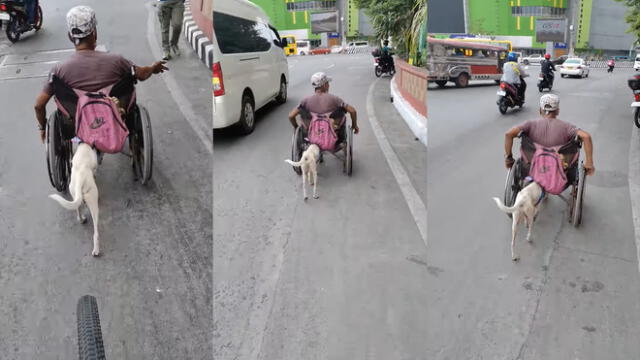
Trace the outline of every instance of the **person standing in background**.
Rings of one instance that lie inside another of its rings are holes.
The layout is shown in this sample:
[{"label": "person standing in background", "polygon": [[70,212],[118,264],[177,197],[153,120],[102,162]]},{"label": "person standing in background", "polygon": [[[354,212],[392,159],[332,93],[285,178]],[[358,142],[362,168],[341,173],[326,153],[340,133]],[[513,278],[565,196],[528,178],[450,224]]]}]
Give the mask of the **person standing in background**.
[{"label": "person standing in background", "polygon": [[[180,54],[178,43],[182,28],[184,8],[184,0],[158,0],[158,14],[161,27],[162,38],[163,58],[164,61],[171,59],[171,51],[178,57]],[[173,29],[171,36],[171,41],[169,37],[170,29]]]}]

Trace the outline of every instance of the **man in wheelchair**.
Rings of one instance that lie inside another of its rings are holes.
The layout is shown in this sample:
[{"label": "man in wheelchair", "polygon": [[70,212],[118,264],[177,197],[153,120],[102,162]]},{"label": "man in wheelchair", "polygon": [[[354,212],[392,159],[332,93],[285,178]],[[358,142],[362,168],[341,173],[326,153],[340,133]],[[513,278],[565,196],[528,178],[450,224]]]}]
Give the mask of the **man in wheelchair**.
[{"label": "man in wheelchair", "polygon": [[[536,120],[530,120],[512,128],[505,133],[505,166],[510,169],[515,161],[512,155],[513,139],[521,134],[525,135],[522,141],[523,156],[530,161],[531,155],[535,150],[533,143],[548,147],[562,146],[558,152],[563,156],[568,165],[567,172],[568,184],[575,182],[576,171],[570,171],[577,169],[577,163],[570,163],[576,157],[580,147],[571,141],[577,137],[584,145],[586,157],[584,164],[585,174],[592,175],[595,171],[592,155],[593,148],[592,139],[589,133],[557,118],[559,111],[559,96],[552,94],[544,94],[540,100],[540,113],[542,117]],[[528,173],[529,164],[525,163],[525,177]]]},{"label": "man in wheelchair", "polygon": [[[76,6],[69,11],[66,16],[69,38],[75,45],[75,53],[65,62],[57,65],[52,69],[49,77],[42,91],[36,99],[35,110],[36,116],[39,126],[41,141],[45,142],[46,105],[54,94],[59,98],[63,99],[62,104],[71,114],[75,113],[74,105],[70,103],[78,99],[72,89],[77,89],[92,92],[100,90],[117,83],[112,89],[109,95],[117,97],[126,111],[129,101],[123,103],[123,99],[131,100],[133,85],[134,80],[144,81],[153,75],[169,69],[164,66],[164,61],[156,62],[150,66],[140,67],[135,65],[130,61],[119,55],[96,51],[97,37],[95,11],[87,6]],[[131,78],[131,81],[125,82],[121,80]]]},{"label": "man in wheelchair", "polygon": [[319,72],[312,75],[311,79],[311,83],[315,90],[314,94],[304,98],[297,107],[293,109],[289,115],[289,119],[294,129],[298,127],[297,117],[299,114],[306,125],[304,128],[307,129],[311,120],[311,113],[322,114],[330,113],[330,117],[336,126],[340,125],[338,128],[334,127],[338,140],[338,144],[343,143],[345,134],[345,122],[342,121],[347,112],[350,114],[354,133],[358,135],[359,129],[357,122],[357,110],[350,105],[345,103],[342,99],[334,95],[328,93],[329,89],[329,83],[332,79],[322,72]]}]

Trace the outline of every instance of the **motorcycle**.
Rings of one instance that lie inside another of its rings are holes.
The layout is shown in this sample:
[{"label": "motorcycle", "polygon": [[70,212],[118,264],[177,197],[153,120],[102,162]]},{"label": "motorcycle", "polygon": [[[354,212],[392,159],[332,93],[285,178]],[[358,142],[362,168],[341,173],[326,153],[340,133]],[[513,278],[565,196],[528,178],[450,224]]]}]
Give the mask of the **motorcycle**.
[{"label": "motorcycle", "polygon": [[514,85],[504,82],[500,82],[500,88],[497,93],[499,97],[497,103],[499,110],[501,114],[505,114],[509,108],[519,106],[521,109],[524,103],[518,95],[517,89]]},{"label": "motorcycle", "polygon": [[29,23],[25,7],[23,3],[15,1],[0,1],[0,20],[6,21],[6,34],[8,39],[13,43],[18,41],[23,33],[33,30],[37,31],[41,29],[43,16],[42,15],[42,10],[39,4],[39,1],[36,2],[36,14],[34,23]]},{"label": "motorcycle", "polygon": [[609,73],[613,72],[614,68],[614,65],[609,65],[607,72]]},{"label": "motorcycle", "polygon": [[550,74],[546,76],[542,73],[540,73],[538,78],[538,82],[537,87],[538,85],[539,92],[543,92],[544,88],[549,89],[549,91],[551,91],[553,86],[554,78],[553,74]]},{"label": "motorcycle", "polygon": [[632,90],[634,94],[634,100],[631,104],[631,107],[634,108],[634,122],[636,127],[640,128],[640,75],[636,75],[628,80],[628,85]]},{"label": "motorcycle", "polygon": [[[392,63],[391,60],[385,61],[381,61],[381,56],[375,56],[374,54],[374,72],[376,76],[376,77],[380,77],[383,73],[384,74],[394,75],[396,71],[395,72],[395,67]],[[393,55],[391,53],[389,56]]]}]

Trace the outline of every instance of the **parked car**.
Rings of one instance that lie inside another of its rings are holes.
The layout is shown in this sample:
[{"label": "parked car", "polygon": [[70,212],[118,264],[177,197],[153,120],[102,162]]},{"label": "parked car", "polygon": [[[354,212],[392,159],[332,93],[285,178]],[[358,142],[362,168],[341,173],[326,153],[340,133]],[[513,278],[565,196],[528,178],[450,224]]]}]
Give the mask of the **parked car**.
[{"label": "parked car", "polygon": [[306,40],[302,40],[297,42],[297,55],[304,55],[302,56],[309,54],[310,48],[310,42]]},{"label": "parked car", "polygon": [[522,60],[521,60],[524,65],[533,64],[535,63],[540,64],[540,62],[545,58],[540,54],[533,54],[522,58]]},{"label": "parked car", "polygon": [[339,45],[335,45],[330,48],[331,53],[343,53],[344,51],[343,47]]},{"label": "parked car", "polygon": [[323,47],[316,47],[318,48],[311,49],[309,52],[309,54],[314,55],[323,54],[327,54],[331,53],[331,50],[329,48]]},{"label": "parked car", "polygon": [[560,71],[561,77],[570,76],[577,76],[583,78],[589,76],[589,72],[590,70],[588,62],[581,58],[568,58],[560,67]]},{"label": "parked car", "polygon": [[640,70],[640,54],[637,54],[635,58],[633,69],[637,71]]},{"label": "parked car", "polygon": [[255,111],[274,100],[281,104],[286,102],[289,73],[287,60],[284,50],[288,42],[280,37],[277,30],[269,23],[268,17],[261,8],[245,0],[215,0],[213,8],[213,88],[214,92],[213,111],[213,128],[223,128],[235,125],[244,135],[252,132],[255,126]]}]

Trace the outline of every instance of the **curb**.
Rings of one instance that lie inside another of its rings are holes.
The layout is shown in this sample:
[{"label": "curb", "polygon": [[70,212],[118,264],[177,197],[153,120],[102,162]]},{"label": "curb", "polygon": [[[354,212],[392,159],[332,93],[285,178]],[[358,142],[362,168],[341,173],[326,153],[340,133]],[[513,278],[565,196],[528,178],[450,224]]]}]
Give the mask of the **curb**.
[{"label": "curb", "polygon": [[399,91],[396,84],[396,77],[394,76],[391,81],[390,84],[391,93],[393,104],[414,134],[426,147],[427,145],[427,118],[418,113],[402,96]]},{"label": "curb", "polygon": [[212,41],[208,39],[206,35],[199,29],[192,16],[190,8],[190,1],[185,1],[185,8],[183,26],[183,31],[185,36],[200,59],[208,69],[212,69],[213,61],[213,46]]}]

